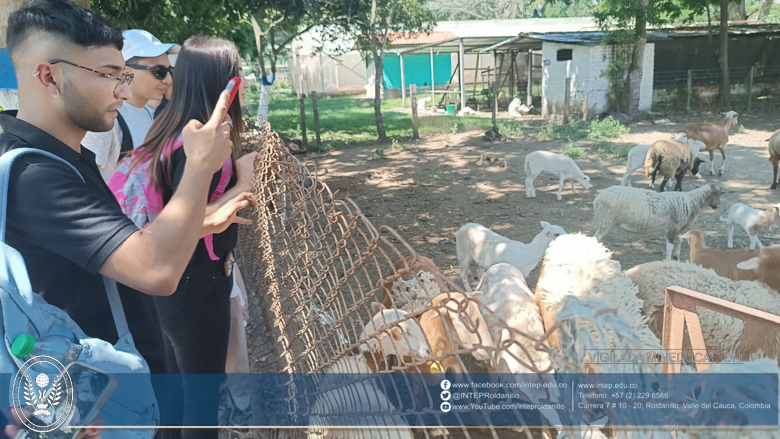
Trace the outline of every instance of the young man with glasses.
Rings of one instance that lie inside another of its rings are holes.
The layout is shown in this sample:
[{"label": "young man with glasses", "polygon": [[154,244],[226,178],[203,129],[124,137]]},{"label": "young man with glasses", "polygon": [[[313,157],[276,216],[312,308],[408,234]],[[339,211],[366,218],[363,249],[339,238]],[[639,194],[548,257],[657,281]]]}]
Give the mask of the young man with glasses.
[{"label": "young man with glasses", "polygon": [[112,130],[107,132],[88,132],[82,142],[83,146],[95,153],[97,165],[105,182],[109,180],[119,161],[121,153],[131,151],[142,144],[153,122],[154,111],[146,105],[149,100],[161,100],[172,83],[172,68],[168,56],[168,52],[175,44],[161,42],[148,31],[134,29],[123,32],[123,44],[122,55],[125,61],[126,71],[134,75],[130,88],[131,94],[118,110],[119,115]]}]

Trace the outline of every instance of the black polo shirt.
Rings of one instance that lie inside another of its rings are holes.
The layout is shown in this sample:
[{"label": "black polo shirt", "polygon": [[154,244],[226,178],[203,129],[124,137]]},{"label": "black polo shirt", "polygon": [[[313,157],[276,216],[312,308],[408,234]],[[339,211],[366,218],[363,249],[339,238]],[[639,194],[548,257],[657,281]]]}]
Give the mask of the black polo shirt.
[{"label": "black polo shirt", "polygon": [[[0,155],[14,148],[31,147],[47,151],[64,159],[75,167],[83,177],[85,182],[67,166],[50,158],[30,154],[17,161],[12,168],[8,195],[7,244],[19,251],[24,258],[33,289],[49,303],[65,310],[87,335],[115,343],[118,337],[101,276],[97,272],[106,259],[125,239],[139,229],[122,212],[118,203],[100,175],[92,152],[82,147],[78,153],[51,135],[24,121],[16,119],[16,111],[5,111],[0,114]],[[151,297],[120,285],[120,294],[131,333],[140,352],[155,370],[163,357],[160,332]]]}]

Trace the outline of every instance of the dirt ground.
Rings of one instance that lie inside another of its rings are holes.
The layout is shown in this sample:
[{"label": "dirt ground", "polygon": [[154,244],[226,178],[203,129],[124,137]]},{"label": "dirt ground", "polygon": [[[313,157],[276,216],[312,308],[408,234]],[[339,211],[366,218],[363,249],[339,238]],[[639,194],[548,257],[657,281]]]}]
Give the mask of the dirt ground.
[{"label": "dirt ground", "polygon": [[[522,137],[509,139],[505,142],[487,142],[479,132],[429,137],[411,145],[416,151],[384,146],[384,158],[376,158],[375,147],[363,146],[307,155],[304,160],[315,163],[322,178],[331,188],[353,199],[376,226],[387,225],[396,229],[420,254],[430,257],[444,273],[459,283],[454,237],[459,227],[470,222],[479,223],[511,239],[528,242],[541,230],[541,220],[562,226],[568,233],[579,232],[591,235],[595,232],[592,215],[592,201],[599,192],[609,186],[619,184],[625,171],[625,159],[599,159],[594,155],[576,161],[591,180],[593,187],[585,192],[578,186],[574,195],[568,185],[564,188],[562,201],[556,201],[557,177],[543,175],[536,178],[537,198],[525,198],[523,160],[528,153],[537,150],[561,151],[565,142],[543,142],[536,139],[543,122],[537,120],[530,122]],[[726,191],[717,210],[706,208],[695,223],[696,228],[717,233],[707,238],[709,247],[726,247],[726,229],[719,217],[727,214],[731,203],[742,202],[757,208],[763,208],[778,202],[778,194],[769,189],[772,177],[766,141],[778,125],[778,114],[740,115],[741,133],[734,127],[727,148],[727,168],[724,176],[709,176],[709,163],[702,165],[703,179],[699,180],[688,174],[683,181],[683,190],[687,191],[705,183],[719,183]],[[641,263],[663,259],[666,239],[660,235],[636,235],[614,228],[604,241],[624,270]],[[673,135],[687,122],[719,120],[719,115],[712,114],[694,118],[657,116],[654,120],[630,125],[630,133],[611,141],[620,144],[646,144]],[[507,167],[496,164],[476,164],[483,153],[505,160]],[[634,187],[647,187],[649,182],[640,169],[632,175]],[[746,247],[749,241],[744,231],[735,231],[735,247]],[[761,237],[765,245],[777,242],[778,234],[771,233]],[[539,270],[538,266],[527,280],[533,289]],[[688,260],[688,245],[683,243],[681,259]],[[716,175],[721,163],[720,153],[715,153]],[[476,270],[472,264],[472,281],[476,283]]]}]

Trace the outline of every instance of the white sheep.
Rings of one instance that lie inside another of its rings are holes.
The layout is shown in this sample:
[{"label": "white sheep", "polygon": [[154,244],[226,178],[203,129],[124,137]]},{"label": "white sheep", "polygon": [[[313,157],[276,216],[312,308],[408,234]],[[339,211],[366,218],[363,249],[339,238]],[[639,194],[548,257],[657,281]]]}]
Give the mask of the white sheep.
[{"label": "white sheep", "polygon": [[[357,435],[371,439],[413,439],[414,436],[401,416],[395,414],[396,409],[379,387],[375,384],[376,375],[371,375],[372,369],[368,363],[374,360],[367,354],[344,356],[323,372],[328,375],[318,383],[324,390],[313,403],[308,420],[307,439],[351,439]],[[358,426],[365,426],[359,430],[354,429],[322,428],[331,425],[344,425],[349,423]],[[395,427],[377,429],[372,427],[377,425]]]},{"label": "white sheep", "polygon": [[680,235],[689,229],[704,206],[709,206],[713,209],[717,208],[722,191],[718,185],[705,185],[690,192],[665,192],[657,193],[651,190],[620,186],[612,186],[602,191],[593,201],[594,219],[597,229],[595,236],[600,242],[613,226],[618,226],[624,230],[635,233],[665,232],[667,241],[666,250],[666,259],[671,260],[673,249],[678,259],[680,251]]},{"label": "white sheep", "polygon": [[764,210],[752,208],[742,203],[735,203],[730,206],[728,217],[721,216],[719,221],[727,223],[728,231],[728,237],[727,248],[733,248],[733,237],[735,225],[740,225],[746,232],[750,239],[750,249],[759,248],[764,248],[757,235],[765,231],[770,231],[777,219],[780,212],[780,203],[775,205],[771,208]]},{"label": "white sheep", "polygon": [[386,308],[380,303],[374,302],[370,305],[375,314],[365,326],[359,337],[361,353],[371,353],[375,355],[374,361],[368,364],[375,373],[384,358],[382,355],[395,355],[401,360],[413,361],[425,359],[431,357],[431,351],[421,327],[413,318],[409,317],[405,311],[393,308]]},{"label": "white sheep", "polygon": [[[637,288],[621,269],[620,263],[612,258],[612,253],[594,238],[578,233],[562,236],[551,243],[546,252],[535,292],[535,300],[540,310],[545,329],[549,331],[556,322],[556,317],[567,297],[575,296],[582,300],[604,300],[615,308],[617,315],[630,326],[644,349],[661,349],[661,341],[647,326],[647,319],[642,313],[642,302],[637,296]],[[617,348],[615,340],[620,335],[585,322],[592,340],[600,341],[600,348],[605,349]],[[561,348],[559,331],[555,331],[548,338],[553,347]],[[575,361],[584,361],[588,359],[579,358]]]},{"label": "white sheep", "polygon": [[586,190],[591,187],[590,178],[582,172],[575,162],[569,157],[547,151],[534,151],[526,156],[524,163],[526,178],[525,182],[527,198],[537,197],[533,182],[536,177],[543,173],[553,174],[559,176],[559,188],[557,194],[557,199],[562,201],[562,188],[567,180],[571,183],[572,192],[576,194],[574,183],[576,181]]},{"label": "white sheep", "polygon": [[639,169],[644,167],[644,164],[647,153],[651,145],[636,145],[629,150],[626,162],[626,170],[621,185],[630,187],[632,186],[630,177],[632,173]]},{"label": "white sheep", "polygon": [[753,276],[752,270],[742,270],[737,267],[738,264],[751,258],[759,256],[759,249],[744,249],[728,250],[708,248],[705,241],[705,233],[697,229],[692,229],[680,236],[683,239],[688,239],[690,248],[690,262],[696,265],[713,270],[720,276],[733,280],[760,280]]},{"label": "white sheep", "polygon": [[714,176],[714,150],[717,149],[721,152],[723,162],[718,174],[722,176],[725,171],[726,157],[724,149],[729,139],[729,132],[732,127],[737,124],[738,118],[738,113],[734,111],[723,113],[724,117],[722,121],[715,123],[692,123],[686,124],[681,131],[686,134],[688,138],[703,142],[706,146],[705,151],[709,151],[710,165],[710,174]]},{"label": "white sheep", "polygon": [[458,111],[457,116],[459,116],[461,117],[465,115],[475,115],[476,113],[476,111],[471,108],[467,106]]},{"label": "white sheep", "polygon": [[[665,289],[670,286],[678,286],[773,314],[780,314],[780,294],[760,282],[748,281],[734,281],[717,275],[714,271],[689,263],[670,261],[656,261],[635,266],[624,273],[638,286],[638,296],[643,302],[644,313],[649,317],[648,326],[658,337],[662,336],[664,317]],[[744,325],[742,320],[736,319],[717,312],[699,308],[701,328],[708,349],[733,350],[738,349],[742,350],[742,355],[749,355],[756,352],[762,352],[765,356],[775,358],[780,354],[780,334],[776,331],[761,330],[761,325]]]},{"label": "white sheep", "polygon": [[[518,382],[529,382],[529,374],[547,372],[540,376],[540,386],[543,382],[551,384],[556,382],[550,357],[551,347],[546,341],[542,342],[543,350],[537,349],[536,343],[544,339],[545,330],[540,313],[533,294],[528,287],[523,273],[514,266],[504,263],[500,263],[492,266],[483,274],[477,289],[483,292],[482,301],[493,313],[484,313],[493,340],[500,349],[496,351],[494,361],[495,370],[501,374],[524,374],[523,378],[517,377]],[[519,392],[529,398],[530,402],[537,404],[547,401],[553,403],[559,401],[560,396],[556,386],[535,389],[530,387],[518,388]],[[551,408],[544,408],[539,411],[558,431],[561,439],[562,422],[557,411]],[[607,438],[597,429],[605,424],[602,419],[589,437],[596,438]]]},{"label": "white sheep", "polygon": [[778,130],[773,133],[769,139],[767,139],[768,145],[769,159],[772,164],[773,168],[773,181],[769,189],[776,189],[778,182],[778,163],[780,160],[780,130]]},{"label": "white sheep", "polygon": [[456,234],[456,248],[460,271],[460,275],[467,292],[472,290],[468,278],[468,272],[472,259],[479,267],[479,277],[481,277],[485,270],[496,263],[505,262],[518,268],[527,276],[537,266],[550,242],[557,237],[566,233],[562,227],[541,220],[542,231],[528,244],[506,238],[479,224],[470,223],[461,227]]}]

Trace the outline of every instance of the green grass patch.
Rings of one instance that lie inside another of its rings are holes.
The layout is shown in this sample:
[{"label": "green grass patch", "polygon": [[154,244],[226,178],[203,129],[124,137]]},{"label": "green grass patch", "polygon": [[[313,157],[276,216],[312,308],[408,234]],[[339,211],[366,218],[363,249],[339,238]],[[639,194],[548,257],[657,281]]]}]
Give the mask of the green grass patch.
[{"label": "green grass patch", "polygon": [[600,121],[596,120],[593,120],[590,125],[587,137],[592,140],[608,140],[628,133],[629,132],[628,128],[624,126],[619,122],[610,116]]},{"label": "green grass patch", "polygon": [[565,140],[572,142],[584,139],[588,136],[588,125],[581,123],[574,124],[554,124],[546,126],[539,131],[538,140],[543,141],[550,141]]},{"label": "green grass patch", "polygon": [[620,145],[605,141],[599,141],[593,144],[593,149],[598,152],[597,158],[602,159],[608,157],[617,159],[622,158],[626,158],[631,147],[630,145]]},{"label": "green grass patch", "polygon": [[562,153],[567,156],[573,159],[577,159],[582,158],[587,156],[587,153],[582,147],[576,146],[569,142],[563,150]]}]

